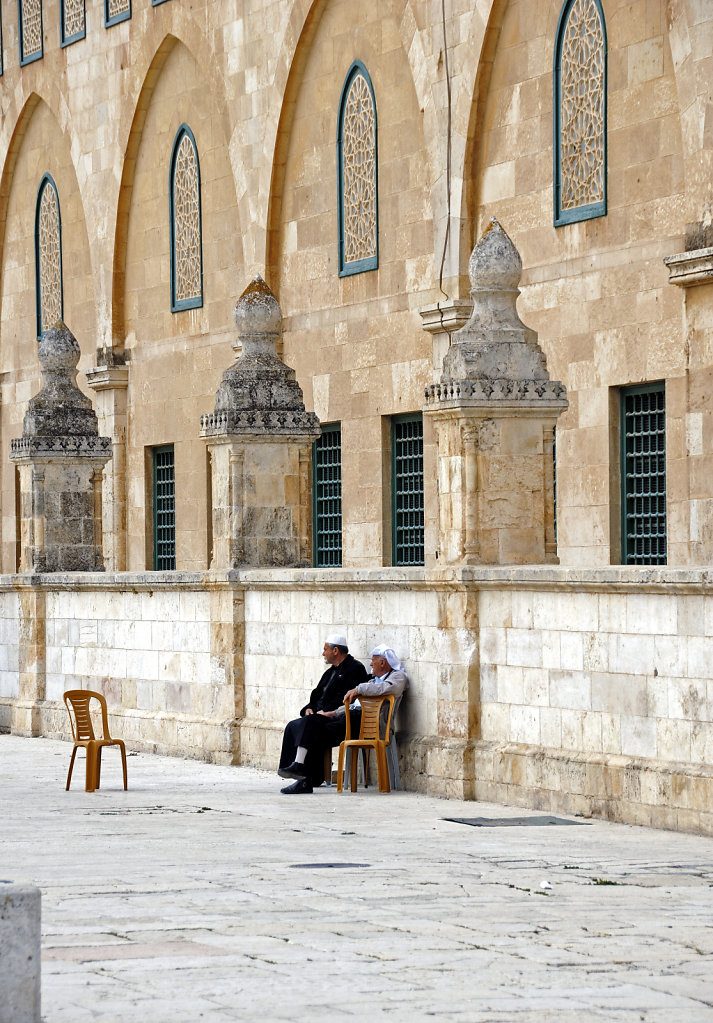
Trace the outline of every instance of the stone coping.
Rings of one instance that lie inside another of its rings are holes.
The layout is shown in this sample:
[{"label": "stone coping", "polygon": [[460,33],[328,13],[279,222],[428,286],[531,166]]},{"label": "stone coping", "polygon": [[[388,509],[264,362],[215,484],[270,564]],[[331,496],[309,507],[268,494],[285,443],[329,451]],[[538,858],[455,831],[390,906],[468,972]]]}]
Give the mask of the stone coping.
[{"label": "stone coping", "polygon": [[713,593],[713,568],[696,568],[609,566],[594,568],[572,568],[560,566],[533,566],[468,566],[430,569],[399,567],[382,567],[350,569],[296,568],[276,568],[159,572],[130,572],[24,573],[0,575],[0,591],[49,590],[151,591],[230,589],[285,589],[296,588],[338,590],[367,587],[382,590],[407,587],[417,590],[439,588],[570,590],[574,592],[608,592]]}]

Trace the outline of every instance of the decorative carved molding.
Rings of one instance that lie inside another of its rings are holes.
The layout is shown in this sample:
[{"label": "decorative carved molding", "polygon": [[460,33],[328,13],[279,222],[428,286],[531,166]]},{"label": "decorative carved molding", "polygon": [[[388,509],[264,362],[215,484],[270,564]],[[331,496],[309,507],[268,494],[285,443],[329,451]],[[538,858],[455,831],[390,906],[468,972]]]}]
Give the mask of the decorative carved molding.
[{"label": "decorative carved molding", "polygon": [[669,271],[669,283],[683,287],[695,286],[713,283],[713,248],[704,248],[671,255],[663,260]]},{"label": "decorative carved molding", "polygon": [[445,404],[475,404],[483,402],[549,402],[566,403],[566,387],[559,381],[546,380],[477,379],[473,380],[445,381],[428,386],[425,390],[426,405],[428,409]]}]

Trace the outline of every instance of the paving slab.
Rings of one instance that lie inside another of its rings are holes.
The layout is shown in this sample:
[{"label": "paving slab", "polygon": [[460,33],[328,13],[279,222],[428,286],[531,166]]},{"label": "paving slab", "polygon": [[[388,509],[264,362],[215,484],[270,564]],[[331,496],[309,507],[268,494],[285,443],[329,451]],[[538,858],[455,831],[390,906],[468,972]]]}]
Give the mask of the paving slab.
[{"label": "paving slab", "polygon": [[[144,754],[129,755],[129,791],[122,790],[119,757],[104,753],[101,790],[84,793],[82,764],[65,792],[71,744],[0,734],[0,879],[36,884],[42,891],[42,1016],[46,1023],[194,1023],[198,1021],[416,1021],[437,1020],[473,1023],[713,1023],[713,838],[566,817],[574,827],[546,824],[541,813],[492,804],[445,801],[412,793],[344,792],[324,787],[310,795],[282,796],[276,774]],[[476,827],[443,818],[477,818],[499,824]]]}]

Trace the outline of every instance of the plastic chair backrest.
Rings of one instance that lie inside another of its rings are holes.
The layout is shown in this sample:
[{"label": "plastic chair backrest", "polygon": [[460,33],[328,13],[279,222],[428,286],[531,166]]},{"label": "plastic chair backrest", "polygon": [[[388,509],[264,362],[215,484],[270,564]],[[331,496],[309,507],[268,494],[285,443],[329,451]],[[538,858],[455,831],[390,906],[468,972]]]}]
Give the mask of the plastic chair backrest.
[{"label": "plastic chair backrest", "polygon": [[64,693],[64,701],[68,708],[74,741],[83,742],[96,739],[90,708],[92,699],[96,699],[100,704],[102,719],[102,736],[108,739],[108,717],[106,700],[102,694],[94,691],[86,690],[72,690]]},{"label": "plastic chair backrest", "polygon": [[[394,696],[390,694],[380,696],[370,697],[359,697],[361,708],[361,718],[359,740],[374,741],[381,739],[382,728],[381,711],[384,704],[388,702],[388,713],[386,718],[384,734],[387,742],[390,735],[392,718],[395,700]],[[351,740],[350,714],[346,713],[346,741]]]}]

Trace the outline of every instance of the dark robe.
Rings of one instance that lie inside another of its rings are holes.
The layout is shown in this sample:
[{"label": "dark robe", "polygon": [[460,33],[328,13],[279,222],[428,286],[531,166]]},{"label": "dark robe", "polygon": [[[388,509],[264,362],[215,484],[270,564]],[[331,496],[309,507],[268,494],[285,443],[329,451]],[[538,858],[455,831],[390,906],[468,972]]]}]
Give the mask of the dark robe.
[{"label": "dark robe", "polygon": [[[343,705],[345,694],[368,678],[365,666],[348,653],[340,665],[327,668],[311,695],[308,703],[300,710],[300,717],[289,722],[284,730],[280,767],[287,767],[294,761],[297,746],[305,746],[308,750],[305,765],[309,775],[308,781],[315,787],[324,782],[324,751],[341,743],[345,736],[346,722],[344,713],[336,718],[317,715],[318,710],[331,711],[336,710]],[[358,732],[360,713],[358,709],[352,712],[352,727],[356,726]],[[312,710],[311,716],[305,713],[308,708]]]}]

